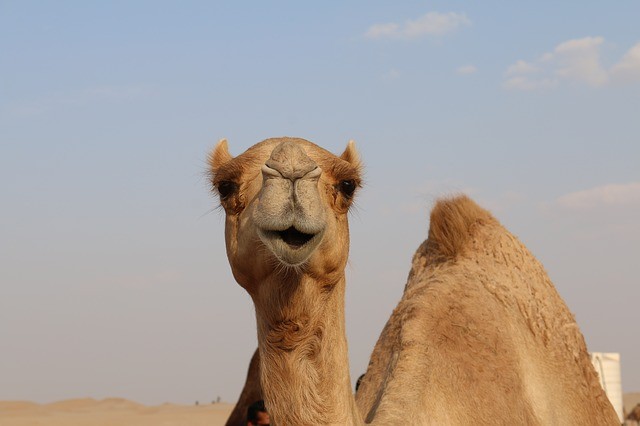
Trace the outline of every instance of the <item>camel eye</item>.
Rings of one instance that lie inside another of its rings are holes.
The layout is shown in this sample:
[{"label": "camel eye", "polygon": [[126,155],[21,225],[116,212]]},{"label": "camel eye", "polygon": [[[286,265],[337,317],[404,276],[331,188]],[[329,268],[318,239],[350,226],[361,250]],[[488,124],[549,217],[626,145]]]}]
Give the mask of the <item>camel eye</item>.
[{"label": "camel eye", "polygon": [[341,193],[348,199],[352,198],[354,192],[357,186],[355,181],[353,180],[343,180],[339,183],[338,187]]},{"label": "camel eye", "polygon": [[217,184],[217,190],[220,195],[220,199],[224,200],[235,193],[238,189],[238,185],[234,182],[230,181],[222,181]]}]

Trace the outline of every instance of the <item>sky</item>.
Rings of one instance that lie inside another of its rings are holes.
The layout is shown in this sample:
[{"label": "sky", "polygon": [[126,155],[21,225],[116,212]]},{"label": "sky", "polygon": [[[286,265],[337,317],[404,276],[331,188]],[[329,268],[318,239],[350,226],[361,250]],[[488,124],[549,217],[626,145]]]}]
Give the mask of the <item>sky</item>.
[{"label": "sky", "polygon": [[0,400],[52,401],[82,397],[122,397],[149,404],[237,400],[256,343],[255,317],[250,297],[233,281],[223,245],[223,215],[206,179],[206,156],[220,138],[227,138],[234,156],[266,137],[301,136],[339,154],[353,138],[365,163],[365,183],[350,219],[352,245],[347,274],[346,316],[352,378],[364,372],[377,337],[402,293],[413,252],[427,236],[429,210],[438,197],[464,192],[488,209],[541,260],[579,325],[591,352],[621,352],[623,392],[640,391],[640,341],[638,335],[640,279],[640,5],[637,1],[591,2],[404,1],[293,2],[119,1],[0,1]]}]

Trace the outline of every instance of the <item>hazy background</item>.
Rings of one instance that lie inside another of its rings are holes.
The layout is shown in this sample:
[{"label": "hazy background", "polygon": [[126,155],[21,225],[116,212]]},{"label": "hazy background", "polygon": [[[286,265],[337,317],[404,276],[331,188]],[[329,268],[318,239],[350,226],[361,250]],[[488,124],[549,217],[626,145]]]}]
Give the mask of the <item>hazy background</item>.
[{"label": "hazy background", "polygon": [[339,154],[353,137],[366,164],[366,183],[351,219],[352,247],[348,273],[347,316],[352,376],[364,372],[374,343],[401,294],[414,250],[427,234],[429,208],[438,196],[464,191],[488,208],[540,258],[578,321],[591,351],[622,352],[623,391],[640,391],[640,341],[638,337],[640,287],[640,2],[574,2],[374,1],[324,2],[0,1],[0,400],[25,399],[45,402],[67,398],[120,396],[146,403],[235,400],[244,381],[248,361],[257,343],[252,302],[231,276],[224,251],[223,219],[205,177],[207,153],[224,136],[234,156],[265,137],[301,136]]}]

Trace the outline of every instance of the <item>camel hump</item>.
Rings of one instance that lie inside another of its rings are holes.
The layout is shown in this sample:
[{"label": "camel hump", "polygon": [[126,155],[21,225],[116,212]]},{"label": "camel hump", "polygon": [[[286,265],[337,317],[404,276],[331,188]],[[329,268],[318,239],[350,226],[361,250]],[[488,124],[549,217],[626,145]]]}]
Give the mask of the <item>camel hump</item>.
[{"label": "camel hump", "polygon": [[431,213],[428,241],[428,250],[436,257],[443,259],[451,259],[459,256],[467,245],[472,240],[475,229],[479,226],[497,222],[487,210],[482,208],[467,196],[462,195],[449,198],[441,199],[437,201]]}]

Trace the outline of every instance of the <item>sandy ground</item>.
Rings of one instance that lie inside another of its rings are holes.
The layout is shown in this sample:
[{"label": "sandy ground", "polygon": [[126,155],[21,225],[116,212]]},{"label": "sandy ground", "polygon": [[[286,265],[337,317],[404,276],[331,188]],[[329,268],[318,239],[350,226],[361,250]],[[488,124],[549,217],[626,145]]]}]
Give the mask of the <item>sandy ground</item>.
[{"label": "sandy ground", "polygon": [[110,398],[105,400],[83,399],[66,400],[49,404],[39,404],[21,401],[0,401],[0,425],[5,426],[172,426],[223,426],[234,405],[222,403],[193,406],[166,404],[158,406],[147,406],[123,399],[117,398]]},{"label": "sandy ground", "polygon": [[[121,398],[111,398],[100,400],[87,398],[67,400],[48,404],[40,404],[24,401],[0,401],[0,426],[223,426],[233,408],[233,404],[224,403],[201,405],[179,405],[167,403],[157,406],[147,406]],[[626,393],[624,397],[625,408],[627,411],[640,401],[640,393]]]}]

